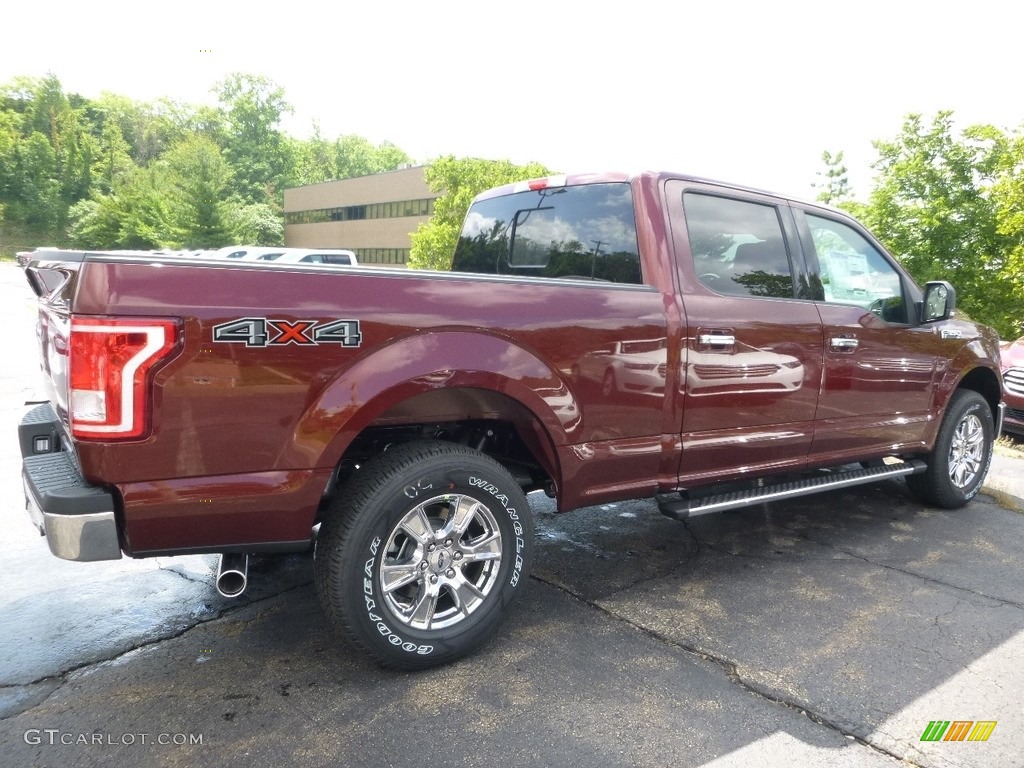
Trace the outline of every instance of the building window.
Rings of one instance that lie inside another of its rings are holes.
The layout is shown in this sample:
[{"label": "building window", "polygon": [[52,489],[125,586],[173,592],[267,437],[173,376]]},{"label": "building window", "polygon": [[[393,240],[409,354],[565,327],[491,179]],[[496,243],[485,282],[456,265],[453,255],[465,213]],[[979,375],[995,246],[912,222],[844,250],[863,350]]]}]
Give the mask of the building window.
[{"label": "building window", "polygon": [[290,212],[285,214],[285,224],[301,224],[401,217],[431,215],[434,209],[434,198],[339,207]]},{"label": "building window", "polygon": [[355,249],[360,264],[403,265],[407,264],[410,249],[406,248],[363,248],[361,249]]}]

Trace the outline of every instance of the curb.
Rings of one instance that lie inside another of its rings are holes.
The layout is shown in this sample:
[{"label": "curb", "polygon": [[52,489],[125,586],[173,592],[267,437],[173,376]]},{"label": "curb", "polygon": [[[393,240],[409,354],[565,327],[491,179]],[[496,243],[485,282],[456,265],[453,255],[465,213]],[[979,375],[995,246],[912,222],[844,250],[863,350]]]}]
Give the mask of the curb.
[{"label": "curb", "polygon": [[982,486],[981,492],[993,497],[1002,506],[1013,511],[1024,512],[1024,457],[1010,454],[1002,453],[997,450],[993,456],[989,471]]},{"label": "curb", "polygon": [[989,496],[995,499],[999,505],[1009,510],[1024,513],[1024,498],[1010,492],[986,483],[982,485],[981,493]]}]

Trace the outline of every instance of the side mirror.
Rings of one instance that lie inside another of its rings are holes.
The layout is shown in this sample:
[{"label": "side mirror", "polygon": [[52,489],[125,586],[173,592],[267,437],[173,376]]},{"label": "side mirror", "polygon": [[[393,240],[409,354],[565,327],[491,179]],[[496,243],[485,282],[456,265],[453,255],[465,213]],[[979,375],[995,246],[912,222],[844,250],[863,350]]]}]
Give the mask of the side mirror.
[{"label": "side mirror", "polygon": [[923,323],[949,319],[955,307],[956,297],[956,292],[952,285],[945,281],[932,281],[925,285],[921,314],[921,319]]}]

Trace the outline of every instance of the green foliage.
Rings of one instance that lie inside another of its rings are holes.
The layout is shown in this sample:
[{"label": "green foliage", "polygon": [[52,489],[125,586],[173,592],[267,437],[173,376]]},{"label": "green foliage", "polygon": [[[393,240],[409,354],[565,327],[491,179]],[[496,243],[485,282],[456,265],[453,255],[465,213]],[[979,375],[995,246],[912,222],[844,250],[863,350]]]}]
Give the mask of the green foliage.
[{"label": "green foliage", "polygon": [[998,212],[1012,206],[1012,141],[992,126],[973,126],[956,136],[951,112],[939,112],[928,125],[917,114],[906,117],[901,134],[892,140],[874,142],[880,156],[874,165],[878,175],[865,212],[865,221],[919,282],[946,278],[957,287],[959,304],[969,316],[993,326],[1002,334],[1014,335],[1024,304],[1024,283],[1020,280],[1019,259],[1014,260],[1014,241],[1020,244],[1021,230],[1013,227],[1012,218]]},{"label": "green foliage", "polygon": [[843,162],[843,152],[839,151],[834,156],[827,150],[822,153],[822,160],[825,165],[825,171],[817,174],[822,179],[812,185],[821,189],[817,196],[817,200],[829,205],[836,205],[850,196],[851,191],[847,176],[848,171]]},{"label": "green foliage", "polygon": [[285,100],[283,89],[264,77],[237,73],[229,76],[214,88],[221,103],[221,115],[225,155],[234,171],[232,191],[239,196],[253,202],[264,202],[277,199],[288,177],[292,165],[291,146],[280,129],[281,118],[292,109]]},{"label": "green foliage", "polygon": [[337,165],[334,144],[322,136],[319,125],[314,123],[314,134],[309,140],[293,140],[292,153],[294,164],[292,183],[297,186],[320,183],[340,178],[337,174]]},{"label": "green foliage", "polygon": [[229,244],[232,240],[228,219],[229,204],[225,199],[225,193],[231,181],[232,173],[217,144],[205,136],[196,133],[173,146],[166,154],[167,186],[171,228],[176,246],[188,249],[218,247]]},{"label": "green foliage", "polygon": [[283,245],[284,240],[284,229],[282,216],[278,210],[266,203],[237,203],[228,210],[227,221],[232,233],[232,242],[263,246]]},{"label": "green foliage", "polygon": [[136,166],[130,154],[130,146],[125,139],[118,121],[114,116],[108,116],[103,122],[97,144],[97,150],[92,170],[92,174],[95,179],[95,190],[103,194],[108,194],[129,176]]},{"label": "green foliage", "polygon": [[[845,170],[840,167],[841,155],[823,154],[828,182],[819,200],[828,192],[830,200],[864,222],[920,283],[940,279],[949,280],[957,289],[959,306],[971,318],[993,326],[1005,337],[1017,337],[1024,321],[1024,134],[1009,134],[992,126],[971,126],[957,133],[951,112],[942,111],[926,122],[920,114],[907,115],[898,137],[873,142],[879,156],[873,166],[877,173],[867,203],[845,199]],[[842,186],[835,186],[834,179],[842,179]]]},{"label": "green foliage", "polygon": [[282,189],[286,184],[305,184],[393,170],[412,159],[388,141],[376,146],[356,135],[327,140],[317,131],[307,142],[285,136],[280,129],[281,117],[289,111],[282,89],[263,77],[235,73],[215,86],[220,105],[196,107],[165,100],[145,104],[108,92],[93,100],[65,93],[56,77],[19,77],[0,87],[0,206],[5,213],[0,234],[5,249],[70,243],[89,248],[213,247],[230,241],[272,245],[283,242]]},{"label": "green foliage", "polygon": [[69,234],[72,244],[78,247],[97,249],[121,248],[132,249],[149,249],[165,247],[175,243],[170,206],[164,188],[163,174],[157,169],[135,169],[112,195],[98,195],[92,199],[78,202],[69,212]]},{"label": "green foliage", "polygon": [[997,139],[994,157],[994,169],[995,181],[991,188],[991,199],[995,209],[997,235],[1003,240],[1005,251],[1005,259],[1001,271],[1001,279],[1011,286],[1011,303],[1003,309],[1004,319],[997,326],[1005,338],[1013,338],[1024,333],[1024,132],[1014,136],[1005,136]]},{"label": "green foliage", "polygon": [[389,141],[375,146],[363,137],[355,135],[342,136],[333,142],[324,139],[320,132],[319,126],[315,124],[313,137],[305,141],[295,141],[292,149],[295,161],[295,167],[292,183],[296,185],[314,184],[332,180],[358,177],[396,170],[403,165],[412,163],[412,158]]},{"label": "green foliage", "polygon": [[69,238],[75,246],[86,249],[102,249],[112,247],[119,239],[119,223],[115,199],[110,197],[99,197],[95,199],[82,200],[70,207],[68,214],[69,224]]},{"label": "green foliage", "polygon": [[413,235],[408,265],[413,268],[447,270],[451,268],[451,262],[463,220],[475,196],[488,189],[505,184],[549,175],[553,172],[537,162],[518,166],[506,160],[496,161],[448,156],[436,159],[426,171],[426,181],[433,191],[443,193],[435,200],[434,214],[429,222],[422,224]]}]

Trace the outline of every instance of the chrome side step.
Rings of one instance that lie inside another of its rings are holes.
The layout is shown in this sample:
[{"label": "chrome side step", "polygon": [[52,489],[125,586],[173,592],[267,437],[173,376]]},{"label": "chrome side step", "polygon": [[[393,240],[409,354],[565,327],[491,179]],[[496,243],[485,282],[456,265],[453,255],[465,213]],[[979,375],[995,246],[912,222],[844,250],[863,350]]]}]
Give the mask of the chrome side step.
[{"label": "chrome side step", "polygon": [[699,515],[717,512],[811,494],[823,491],[865,484],[922,472],[926,467],[924,462],[915,460],[876,467],[852,469],[828,472],[807,478],[763,486],[747,490],[722,493],[688,499],[670,495],[659,496],[657,500],[661,512],[667,516],[680,520]]}]

